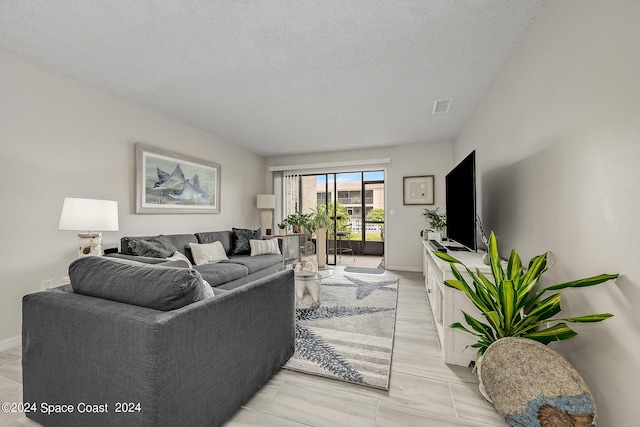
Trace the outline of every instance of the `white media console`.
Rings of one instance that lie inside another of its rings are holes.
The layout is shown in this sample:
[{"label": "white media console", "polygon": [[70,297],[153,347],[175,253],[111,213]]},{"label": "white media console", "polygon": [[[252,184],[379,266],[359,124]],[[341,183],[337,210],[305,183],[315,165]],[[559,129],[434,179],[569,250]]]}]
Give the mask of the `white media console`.
[{"label": "white media console", "polygon": [[[448,327],[453,323],[458,322],[467,327],[462,310],[477,319],[482,320],[482,316],[479,311],[468,299],[464,293],[444,285],[444,280],[455,279],[453,275],[449,264],[434,255],[434,250],[427,241],[423,239],[423,271],[427,296],[432,310],[435,324],[437,329],[443,360],[448,364],[468,366],[471,361],[475,360],[476,349],[469,346],[477,341],[476,337],[463,331]],[[484,264],[482,260],[483,253],[463,251],[448,251],[448,254],[459,260],[473,271],[477,268],[483,273],[492,278],[490,266]],[[466,280],[471,284],[471,280],[462,265],[458,269]],[[456,245],[451,242],[442,242],[446,246]]]}]

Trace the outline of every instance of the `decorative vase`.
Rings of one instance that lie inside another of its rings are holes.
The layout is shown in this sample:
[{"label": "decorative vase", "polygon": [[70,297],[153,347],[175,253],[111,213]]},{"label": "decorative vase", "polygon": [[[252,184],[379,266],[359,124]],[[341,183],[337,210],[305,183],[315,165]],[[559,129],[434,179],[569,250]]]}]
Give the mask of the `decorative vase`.
[{"label": "decorative vase", "polygon": [[483,255],[482,260],[485,265],[490,265],[490,257],[487,251]]}]

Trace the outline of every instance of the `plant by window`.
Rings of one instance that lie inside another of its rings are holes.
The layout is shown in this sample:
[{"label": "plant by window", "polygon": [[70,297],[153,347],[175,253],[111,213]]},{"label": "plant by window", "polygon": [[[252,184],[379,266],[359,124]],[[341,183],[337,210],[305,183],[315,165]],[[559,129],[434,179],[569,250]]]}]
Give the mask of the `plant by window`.
[{"label": "plant by window", "polygon": [[332,220],[325,209],[318,209],[320,205],[316,210],[312,209],[312,211],[309,223],[309,230],[311,233],[315,232],[318,228],[322,228],[326,229],[332,225]]}]

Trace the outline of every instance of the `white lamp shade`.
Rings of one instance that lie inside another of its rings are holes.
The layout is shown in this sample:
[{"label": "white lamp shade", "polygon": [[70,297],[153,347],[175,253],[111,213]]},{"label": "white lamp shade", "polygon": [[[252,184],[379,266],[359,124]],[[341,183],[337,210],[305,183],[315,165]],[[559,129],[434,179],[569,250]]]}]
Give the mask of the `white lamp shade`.
[{"label": "white lamp shade", "polygon": [[257,208],[260,209],[274,209],[275,207],[275,195],[271,194],[264,194],[260,195],[257,195]]},{"label": "white lamp shade", "polygon": [[69,198],[65,197],[59,224],[59,229],[64,230],[89,231],[118,231],[118,208],[117,201],[89,199]]}]

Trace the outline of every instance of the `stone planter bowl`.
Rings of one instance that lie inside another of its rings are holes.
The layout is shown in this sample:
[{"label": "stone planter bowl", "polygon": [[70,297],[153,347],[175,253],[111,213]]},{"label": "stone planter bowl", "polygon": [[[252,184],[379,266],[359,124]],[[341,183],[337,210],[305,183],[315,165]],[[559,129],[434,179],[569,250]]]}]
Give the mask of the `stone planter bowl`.
[{"label": "stone planter bowl", "polygon": [[489,397],[498,411],[502,414],[511,426],[526,427],[587,427],[596,425],[597,414],[594,399],[583,379],[568,361],[549,347],[530,339],[509,337],[498,340],[488,347],[481,362],[480,379]]}]

